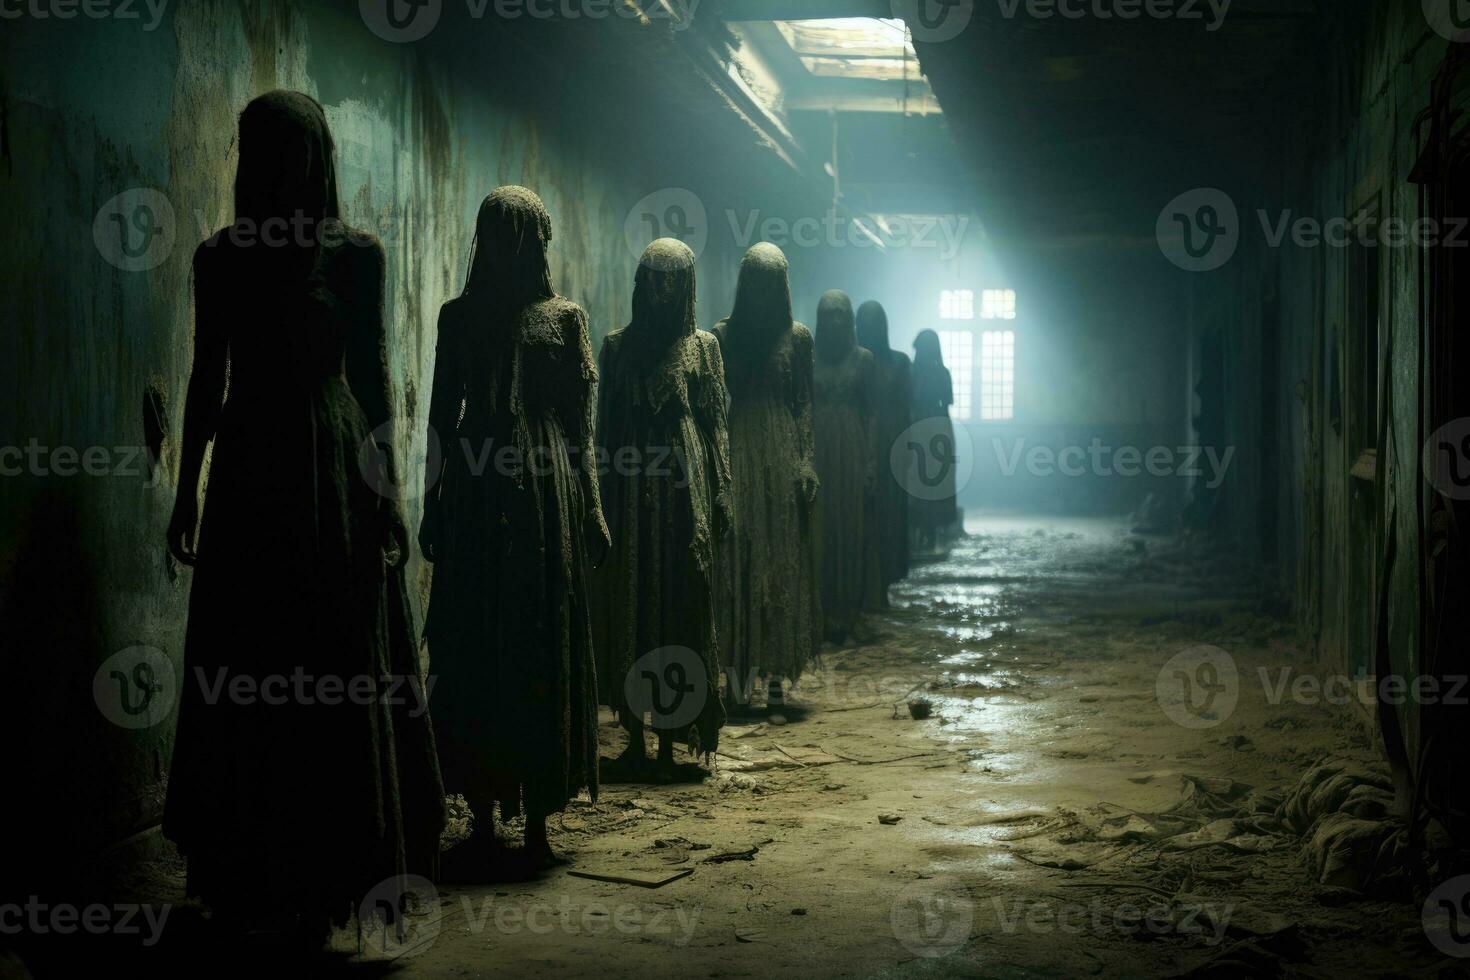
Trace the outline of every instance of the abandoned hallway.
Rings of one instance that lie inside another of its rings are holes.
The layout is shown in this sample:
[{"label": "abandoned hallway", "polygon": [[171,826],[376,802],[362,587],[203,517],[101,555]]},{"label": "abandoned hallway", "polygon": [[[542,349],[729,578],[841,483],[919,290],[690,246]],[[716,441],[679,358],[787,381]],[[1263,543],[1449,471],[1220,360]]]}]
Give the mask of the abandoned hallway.
[{"label": "abandoned hallway", "polygon": [[[0,670],[7,769],[0,868],[0,977],[340,973],[352,976],[1332,977],[1461,975],[1470,956],[1470,647],[1470,419],[1463,332],[1470,272],[1470,33],[1458,0],[371,0],[165,0],[155,3],[0,1]],[[260,692],[300,677],[409,695],[329,704],[294,687],[274,706]],[[661,726],[692,691],[695,714]]]}]

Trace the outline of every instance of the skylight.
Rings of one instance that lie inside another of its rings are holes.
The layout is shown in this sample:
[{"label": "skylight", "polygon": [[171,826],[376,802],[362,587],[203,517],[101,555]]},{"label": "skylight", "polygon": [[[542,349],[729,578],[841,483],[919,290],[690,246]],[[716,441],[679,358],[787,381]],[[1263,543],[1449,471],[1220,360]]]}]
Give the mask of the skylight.
[{"label": "skylight", "polygon": [[902,20],[869,18],[835,18],[831,19],[775,21],[775,25],[810,73],[814,76],[887,80],[918,79],[921,75],[917,57]]}]

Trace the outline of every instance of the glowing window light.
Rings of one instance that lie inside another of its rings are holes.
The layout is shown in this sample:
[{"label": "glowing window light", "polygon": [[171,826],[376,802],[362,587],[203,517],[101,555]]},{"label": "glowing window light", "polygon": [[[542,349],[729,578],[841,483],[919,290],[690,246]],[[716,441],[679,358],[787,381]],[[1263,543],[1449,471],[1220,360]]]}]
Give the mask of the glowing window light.
[{"label": "glowing window light", "polygon": [[973,361],[974,333],[968,330],[938,331],[943,360],[951,375],[953,402],[950,409],[951,417],[957,421],[967,421],[972,418],[973,404]]},{"label": "glowing window light", "polygon": [[950,320],[969,320],[974,318],[974,294],[972,290],[960,289],[958,290],[942,290],[940,297],[940,307],[939,311],[941,319]]},{"label": "glowing window light", "polygon": [[1011,320],[1016,318],[1016,295],[1014,290],[1006,289],[987,289],[982,291],[981,314],[981,319],[1000,319]]},{"label": "glowing window light", "polygon": [[902,20],[855,17],[809,20],[774,21],[775,25],[810,73],[816,76],[877,79],[881,80],[918,79],[922,74],[905,26]]},{"label": "glowing window light", "polygon": [[1014,419],[1014,387],[1015,331],[984,331],[981,340],[980,371],[980,403],[981,419],[987,421],[1005,421]]}]

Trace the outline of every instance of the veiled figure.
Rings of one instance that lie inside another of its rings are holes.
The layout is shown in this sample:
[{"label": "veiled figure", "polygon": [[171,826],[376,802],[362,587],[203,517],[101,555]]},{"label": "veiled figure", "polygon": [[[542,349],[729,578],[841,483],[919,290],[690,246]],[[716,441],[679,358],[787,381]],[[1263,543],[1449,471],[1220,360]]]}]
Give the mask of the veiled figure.
[{"label": "veiled figure", "polygon": [[910,358],[890,347],[888,318],[882,304],[869,300],[859,307],[856,316],[856,331],[859,344],[873,355],[877,401],[875,415],[877,451],[877,481],[873,519],[868,529],[869,544],[878,551],[879,591],[871,600],[879,609],[888,605],[887,587],[907,576],[909,564],[909,496],[889,462],[893,447],[911,423]]},{"label": "veiled figure", "polygon": [[550,860],[543,820],[585,789],[597,794],[596,686],[587,589],[589,566],[604,556],[608,540],[592,461],[597,376],[583,310],[553,292],[547,260],[552,221],[538,196],[523,187],[501,187],[481,203],[465,291],[441,309],[429,423],[442,444],[442,463],[430,459],[421,546],[434,567],[426,633],[433,672],[440,680],[434,701],[448,789],[465,793],[481,838],[492,835],[492,802],[507,816],[526,809],[526,851],[534,860]]},{"label": "veiled figure", "polygon": [[873,507],[877,460],[875,364],[872,354],[857,344],[852,303],[845,292],[833,289],[824,294],[819,303],[815,344],[814,397],[815,468],[821,483],[818,542],[825,635],[834,642],[844,642],[852,632],[867,599],[875,594],[879,573],[876,549],[869,546],[867,527]]},{"label": "veiled figure", "polygon": [[[720,660],[715,625],[713,584],[718,543],[731,526],[731,484],[724,373],[717,338],[695,327],[695,255],[676,239],[660,239],[648,246],[636,270],[630,323],[607,336],[600,351],[599,466],[612,547],[599,577],[598,667],[602,701],[615,709],[630,739],[625,759],[638,765],[644,758],[643,713],[647,709],[659,738],[659,768],[667,775],[675,740],[706,756],[716,749],[724,715],[718,687]],[[637,686],[633,704],[626,695],[629,683]]]},{"label": "veiled figure", "polygon": [[[913,421],[934,420],[946,445],[953,447],[955,443],[953,424],[949,411],[954,399],[950,371],[945,367],[938,335],[933,329],[919,332],[914,344],[915,355],[911,375]],[[910,514],[920,549],[931,551],[939,547],[941,533],[954,525],[957,517],[956,503],[955,468],[952,462],[941,471],[943,482],[937,499],[911,499]]]},{"label": "veiled figure", "polygon": [[[328,923],[344,923],[369,889],[395,874],[433,874],[446,812],[401,564],[408,543],[392,482],[396,473],[387,431],[393,406],[383,308],[385,254],[376,239],[341,224],[331,139],[321,106],[303,94],[277,91],[252,100],[240,117],[234,224],[205,241],[194,254],[195,330],[177,501],[168,533],[170,551],[194,567],[184,654],[185,670],[163,827],[187,860],[187,890],[242,927],[299,928],[320,939]],[[206,447],[213,445],[200,527],[199,487]]]},{"label": "veiled figure", "polygon": [[[719,633],[727,678],[727,699],[748,705],[756,676],[796,681],[821,643],[822,625],[814,542],[814,511],[818,494],[812,414],[813,340],[809,329],[792,318],[787,258],[775,244],[758,243],[742,259],[732,315],[716,325],[730,393],[729,427],[735,493],[735,530],[720,562]],[[780,703],[783,691],[776,684],[768,688],[768,701]]]}]

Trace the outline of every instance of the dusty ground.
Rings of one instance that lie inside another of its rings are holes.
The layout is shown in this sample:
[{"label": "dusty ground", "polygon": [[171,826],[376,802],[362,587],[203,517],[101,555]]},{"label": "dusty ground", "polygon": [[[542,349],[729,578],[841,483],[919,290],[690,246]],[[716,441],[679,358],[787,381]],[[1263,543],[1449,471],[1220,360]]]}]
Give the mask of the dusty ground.
[{"label": "dusty ground", "polygon": [[[892,612],[869,620],[862,646],[827,650],[793,694],[803,711],[727,728],[709,779],[675,786],[607,784],[597,803],[576,804],[553,823],[554,845],[574,863],[530,883],[437,888],[404,937],[338,937],[339,965],[352,972],[408,976],[987,976],[1299,975],[1316,976],[1438,975],[1460,965],[1428,944],[1417,904],[1372,901],[1318,881],[1296,837],[1271,816],[1303,771],[1325,756],[1375,760],[1359,711],[1302,698],[1271,698],[1280,669],[1321,676],[1322,669],[1303,661],[1285,626],[1260,614],[1264,597],[1240,571],[1158,539],[1136,539],[1117,521],[991,519],[977,522],[947,561],[921,567],[895,592]],[[567,870],[636,877],[690,874],[654,889],[580,878]],[[622,749],[621,730],[607,724],[605,756]],[[915,721],[905,702],[931,701],[932,717]],[[1208,690],[1183,692],[1185,678]]]},{"label": "dusty ground", "polygon": [[[1204,567],[1163,541],[1135,539],[1117,522],[992,519],[977,524],[947,562],[922,567],[895,592],[892,614],[872,619],[863,646],[828,651],[795,692],[804,715],[727,728],[712,777],[700,785],[608,785],[599,800],[567,810],[556,829],[555,845],[574,856],[573,870],[625,875],[693,871],[655,890],[555,874],[526,885],[439,889],[439,912],[420,919],[406,946],[388,945],[405,975],[642,976],[1160,976],[1208,966],[1228,976],[1286,971],[1324,976],[1432,973],[1458,964],[1427,944],[1416,906],[1367,902],[1316,883],[1295,838],[1253,813],[1271,811],[1310,763],[1329,754],[1374,758],[1358,714],[1349,708],[1270,700],[1257,668],[1317,671],[1295,654],[1286,627],[1260,616],[1261,594],[1216,561]],[[1207,709],[1183,705],[1171,667],[1160,698],[1159,675],[1172,658],[1205,643],[1226,652],[1239,674]],[[934,716],[916,722],[901,701],[930,699]],[[607,756],[623,748],[618,729],[607,726]],[[1220,813],[1246,817],[1220,831]]]}]

